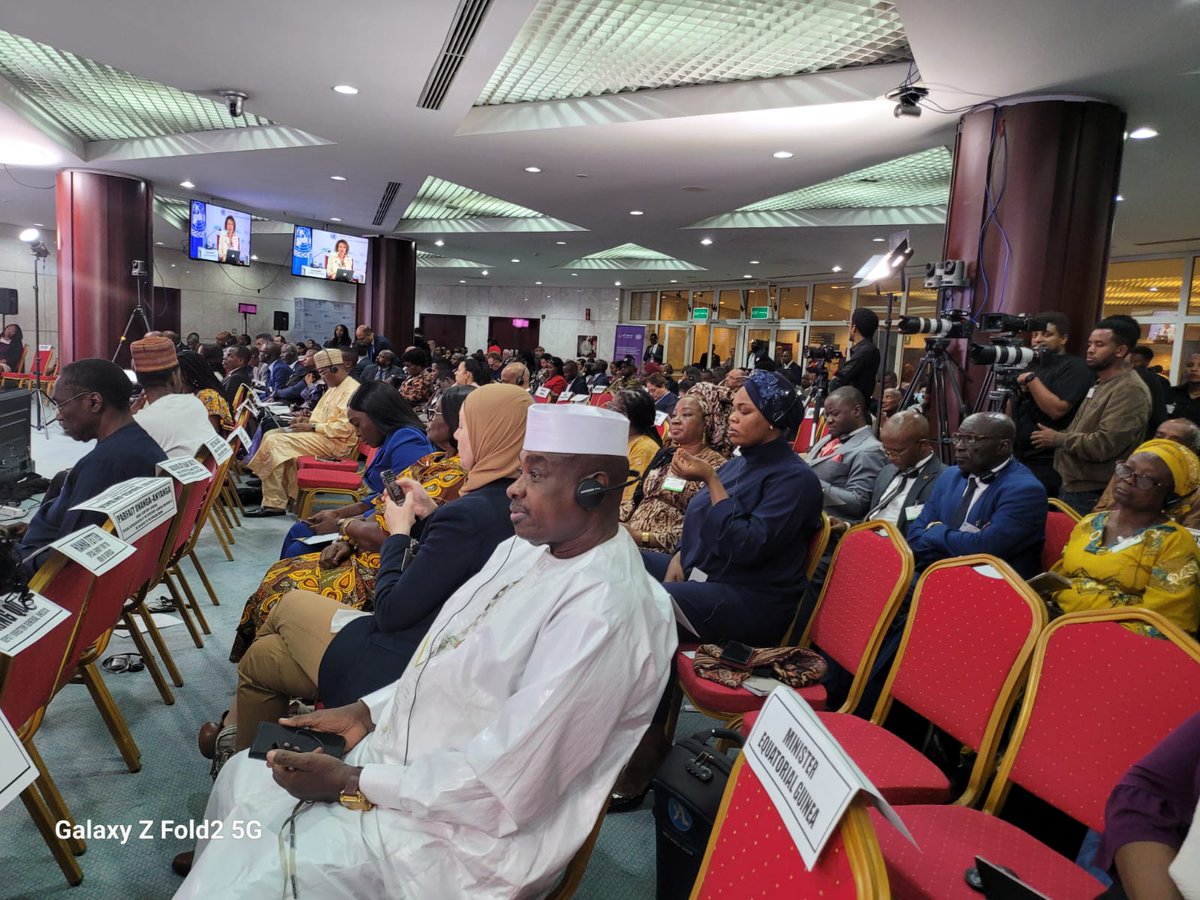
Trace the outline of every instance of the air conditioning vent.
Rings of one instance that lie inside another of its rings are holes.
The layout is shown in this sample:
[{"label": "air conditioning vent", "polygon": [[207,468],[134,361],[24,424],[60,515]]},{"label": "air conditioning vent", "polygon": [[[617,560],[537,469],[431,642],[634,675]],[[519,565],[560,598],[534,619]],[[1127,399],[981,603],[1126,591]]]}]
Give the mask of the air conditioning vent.
[{"label": "air conditioning vent", "polygon": [[493,0],[461,0],[444,43],[419,97],[417,106],[424,109],[439,110]]},{"label": "air conditioning vent", "polygon": [[399,190],[402,186],[402,182],[388,182],[388,183],[383,193],[373,221],[374,226],[380,226],[382,225]]}]

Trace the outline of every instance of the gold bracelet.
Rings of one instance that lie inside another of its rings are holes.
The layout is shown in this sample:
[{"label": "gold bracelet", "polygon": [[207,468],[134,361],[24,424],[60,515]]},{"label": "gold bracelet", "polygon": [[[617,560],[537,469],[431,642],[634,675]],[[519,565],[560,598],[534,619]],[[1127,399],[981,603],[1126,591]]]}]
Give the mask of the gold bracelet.
[{"label": "gold bracelet", "polygon": [[642,543],[645,547],[650,545],[651,534],[647,531],[642,531]]}]

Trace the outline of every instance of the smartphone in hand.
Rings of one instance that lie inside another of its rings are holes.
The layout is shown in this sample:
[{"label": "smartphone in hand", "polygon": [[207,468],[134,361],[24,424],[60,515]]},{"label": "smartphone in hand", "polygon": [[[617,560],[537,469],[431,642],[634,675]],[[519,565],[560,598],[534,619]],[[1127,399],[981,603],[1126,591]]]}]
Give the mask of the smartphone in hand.
[{"label": "smartphone in hand", "polygon": [[395,473],[390,469],[385,469],[381,474],[381,478],[385,489],[393,502],[398,505],[402,505],[405,499],[403,490],[398,483]]}]

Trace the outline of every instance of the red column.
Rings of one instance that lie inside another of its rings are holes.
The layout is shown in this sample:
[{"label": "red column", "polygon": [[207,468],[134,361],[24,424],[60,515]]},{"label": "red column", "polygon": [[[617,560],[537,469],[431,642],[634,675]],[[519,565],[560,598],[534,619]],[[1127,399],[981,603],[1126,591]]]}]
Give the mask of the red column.
[{"label": "red column", "polygon": [[[1125,118],[1123,111],[1108,104],[1088,100],[1030,99],[980,109],[961,118],[958,132],[944,252],[945,258],[966,260],[971,283],[955,304],[981,312],[1033,313],[1061,309],[1071,320],[1070,352],[1081,354],[1091,328],[1100,317],[1122,153]],[[979,384],[986,370],[972,366],[970,390]]]},{"label": "red column", "polygon": [[388,338],[399,353],[412,342],[415,314],[416,244],[411,240],[387,237],[369,238],[368,277],[366,283],[357,287],[357,324],[369,324],[375,332]]},{"label": "red column", "polygon": [[[62,363],[89,357],[112,358],[131,315],[138,302],[139,284],[144,295],[143,306],[149,310],[152,278],[137,279],[131,274],[133,260],[142,260],[152,273],[152,186],[147,182],[127,176],[66,168],[57,175],[56,220],[58,246],[58,297],[60,345],[56,352]],[[146,328],[135,319],[128,334],[129,342],[143,336]],[[129,366],[128,348],[123,345],[117,363]]]}]

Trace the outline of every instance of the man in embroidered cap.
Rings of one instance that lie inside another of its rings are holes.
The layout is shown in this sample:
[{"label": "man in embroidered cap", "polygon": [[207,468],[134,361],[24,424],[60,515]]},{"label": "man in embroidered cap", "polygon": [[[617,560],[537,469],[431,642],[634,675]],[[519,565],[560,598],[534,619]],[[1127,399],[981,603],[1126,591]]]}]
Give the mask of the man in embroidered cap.
[{"label": "man in embroidered cap", "polygon": [[134,419],[159,445],[169,458],[195,455],[204,441],[215,433],[203,403],[192,393],[183,391],[174,341],[165,336],[149,336],[130,345],[133,367],[143,391]]},{"label": "man in embroidered cap", "polygon": [[296,498],[296,459],[303,455],[348,457],[356,445],[356,433],[348,418],[348,402],[360,384],[349,375],[349,368],[338,351],[320,350],[314,356],[314,368],[327,387],[309,418],[295,417],[287,428],[274,429],[266,434],[248,466],[262,481],[262,500],[260,506],[246,511],[248,518],[284,515],[289,498]]},{"label": "man in embroidered cap", "polygon": [[[345,762],[320,753],[268,752],[267,768],[239,753],[220,772],[204,818],[263,823],[262,838],[200,842],[192,871],[177,897],[248,897],[276,893],[285,880],[309,897],[503,897],[544,895],[551,889],[596,822],[619,771],[648,725],[665,686],[676,644],[673,614],[666,592],[648,577],[633,541],[618,523],[620,489],[627,479],[627,419],[594,407],[537,405],[530,407],[519,476],[507,491],[516,536],[500,544],[480,572],[450,596],[400,680],[354,704],[281,721],[285,724],[341,734],[350,749]],[[289,819],[298,799],[314,803],[295,819],[295,863],[278,852],[280,838],[291,842]]]}]

